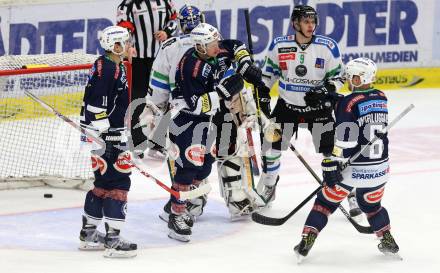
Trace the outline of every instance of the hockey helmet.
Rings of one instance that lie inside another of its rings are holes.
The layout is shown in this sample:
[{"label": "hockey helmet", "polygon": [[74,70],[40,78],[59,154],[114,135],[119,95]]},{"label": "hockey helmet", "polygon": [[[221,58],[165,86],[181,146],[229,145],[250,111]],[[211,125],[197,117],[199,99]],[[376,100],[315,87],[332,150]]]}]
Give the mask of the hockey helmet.
[{"label": "hockey helmet", "polygon": [[[191,38],[192,42],[196,48],[197,51],[203,54],[207,53],[206,52],[206,45],[212,43],[212,42],[221,40],[221,37],[217,29],[213,26],[209,24],[205,23],[202,23],[197,26],[191,31]],[[198,48],[199,45],[201,47],[200,48],[205,51],[200,51]]]},{"label": "hockey helmet", "polygon": [[180,9],[178,17],[181,29],[184,33],[188,33],[194,29],[199,24],[204,22],[204,17],[200,10],[196,7],[191,5],[186,5],[186,4]]},{"label": "hockey helmet", "polygon": [[118,26],[109,26],[103,30],[99,37],[100,44],[102,48],[106,51],[109,51],[113,53],[118,55],[122,55],[122,53],[123,52],[119,53],[114,52],[114,47],[115,43],[120,43],[122,47],[123,46],[129,41],[130,36],[128,31],[126,28]]},{"label": "hockey helmet", "polygon": [[305,5],[298,5],[294,7],[294,8],[291,15],[291,21],[299,20],[302,18],[311,18],[315,19],[315,22],[317,26],[318,24],[318,16],[316,11],[313,7]]},{"label": "hockey helmet", "polygon": [[[362,57],[358,58],[352,60],[347,63],[345,67],[344,76],[353,86],[358,87],[365,84],[373,83],[376,77],[377,67],[375,63],[371,59]],[[352,83],[352,79],[355,75],[359,76],[361,82],[359,85],[355,85]]]}]

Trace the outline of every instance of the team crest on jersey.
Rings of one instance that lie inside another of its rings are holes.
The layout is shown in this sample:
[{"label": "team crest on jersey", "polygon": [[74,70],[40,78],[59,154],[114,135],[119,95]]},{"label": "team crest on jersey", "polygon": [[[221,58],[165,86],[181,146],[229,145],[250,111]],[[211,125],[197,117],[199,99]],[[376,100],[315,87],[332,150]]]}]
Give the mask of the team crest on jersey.
[{"label": "team crest on jersey", "polygon": [[322,193],[325,198],[326,199],[331,202],[336,203],[342,202],[345,198],[351,192],[346,189],[337,185],[336,185],[332,188],[330,188],[326,186],[322,189]]},{"label": "team crest on jersey", "polygon": [[315,64],[315,68],[319,68],[322,69],[324,68],[324,59],[320,58],[316,58]]},{"label": "team crest on jersey", "polygon": [[120,153],[116,161],[113,165],[114,169],[122,173],[130,173],[131,171],[132,166],[131,159],[131,154],[128,152],[122,152],[124,153]]},{"label": "team crest on jersey", "polygon": [[385,187],[384,186],[372,192],[365,193],[363,196],[364,200],[368,203],[372,204],[377,203],[381,200],[384,194]]},{"label": "team crest on jersey", "polygon": [[205,152],[206,152],[206,148],[204,145],[196,144],[197,145],[192,145],[188,147],[185,151],[185,156],[187,160],[196,166],[203,166],[204,162]]},{"label": "team crest on jersey", "polygon": [[100,174],[103,175],[104,175],[107,170],[107,162],[101,157],[97,155],[92,155],[91,158],[92,165],[92,169],[94,172],[99,170]]}]

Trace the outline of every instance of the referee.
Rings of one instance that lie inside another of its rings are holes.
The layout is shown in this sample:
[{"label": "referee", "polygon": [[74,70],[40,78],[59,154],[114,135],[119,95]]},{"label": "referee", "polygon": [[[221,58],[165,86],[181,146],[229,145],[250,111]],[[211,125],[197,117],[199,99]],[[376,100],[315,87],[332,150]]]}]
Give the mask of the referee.
[{"label": "referee", "polygon": [[139,116],[143,111],[145,104],[145,98],[149,89],[148,85],[150,74],[154,59],[160,47],[160,43],[174,35],[177,30],[177,13],[171,0],[125,0],[118,6],[117,13],[117,24],[128,29],[131,32],[134,39],[134,49],[132,61],[132,86],[131,103],[138,99],[143,99],[134,103],[134,112],[132,117],[130,126],[133,144],[133,154],[142,158],[147,147],[147,136],[144,135],[140,127],[133,129],[139,122]]}]

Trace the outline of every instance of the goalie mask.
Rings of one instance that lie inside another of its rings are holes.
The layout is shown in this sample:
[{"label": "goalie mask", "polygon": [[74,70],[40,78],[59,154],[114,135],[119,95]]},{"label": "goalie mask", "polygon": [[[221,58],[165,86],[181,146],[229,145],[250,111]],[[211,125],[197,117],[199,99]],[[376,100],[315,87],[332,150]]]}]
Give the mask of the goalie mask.
[{"label": "goalie mask", "polygon": [[[354,87],[358,87],[365,84],[369,84],[374,82],[376,77],[377,67],[375,63],[370,59],[361,57],[361,58],[354,59],[348,62],[345,68],[344,76]],[[355,75],[360,76],[360,84],[357,85],[353,84],[352,80]]]},{"label": "goalie mask", "polygon": [[119,26],[109,26],[103,30],[99,37],[99,41],[101,46],[105,51],[114,53],[114,54],[118,55],[122,55],[123,51],[118,53],[114,51],[114,46],[117,42],[118,43],[124,48],[130,37],[129,33],[127,29]]},{"label": "goalie mask", "polygon": [[183,33],[190,33],[195,27],[204,22],[204,17],[203,15],[197,7],[193,6],[184,5],[180,10],[179,13],[179,17],[178,17],[181,29]]}]

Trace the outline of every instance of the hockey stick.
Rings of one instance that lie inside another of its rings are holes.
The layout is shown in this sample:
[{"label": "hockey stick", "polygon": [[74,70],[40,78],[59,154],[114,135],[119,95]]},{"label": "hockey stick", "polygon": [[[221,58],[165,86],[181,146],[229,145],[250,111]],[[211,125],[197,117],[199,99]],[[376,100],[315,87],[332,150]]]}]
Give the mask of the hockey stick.
[{"label": "hockey stick", "polygon": [[[370,226],[363,226],[358,223],[354,220],[353,219],[343,206],[340,204],[338,208],[355,228],[358,232],[365,234],[371,234],[374,232]],[[315,179],[322,187],[323,183],[323,182],[301,155],[296,149],[293,144],[290,144],[289,148],[293,151],[296,156],[306,168]]]},{"label": "hockey stick", "polygon": [[[251,128],[246,128],[246,134],[248,142],[249,149],[251,153],[251,157],[253,174],[258,176],[260,173],[256,156],[252,134],[252,132]],[[249,51],[250,55],[253,60],[253,46],[252,42],[250,26],[249,11],[250,10],[246,9],[244,11],[246,26],[248,43]],[[257,104],[258,102],[257,111],[257,117],[259,126],[262,128],[261,125],[260,111],[259,100],[257,91],[253,85],[253,90],[257,97]],[[261,134],[261,129],[260,130],[260,136]]]},{"label": "hockey stick", "polygon": [[[290,218],[298,211],[311,199],[321,190],[323,186],[321,185],[316,189],[305,199],[295,208],[287,215],[281,218],[275,218],[267,216],[257,213],[252,213],[252,220],[258,223],[265,225],[278,226],[283,224]],[[380,138],[377,134],[374,138],[357,153],[350,158],[342,167],[342,171],[343,170],[361,155],[365,150],[369,146]],[[390,123],[382,132],[387,132],[402,118],[410,111],[415,107],[412,103]]]},{"label": "hockey stick", "polygon": [[[142,174],[146,177],[151,179],[157,184],[165,190],[180,200],[184,200],[191,199],[201,196],[210,192],[211,188],[211,184],[206,184],[200,187],[193,190],[184,192],[176,191],[167,186],[162,182],[150,174],[143,170],[132,161],[131,160],[131,165],[135,168]],[[86,137],[95,142],[102,147],[105,147],[105,142],[100,138],[88,131],[83,128],[75,122],[62,114],[53,107],[48,104],[30,92],[26,90],[23,93],[38,103],[46,109],[51,112],[64,121],[80,132],[84,134]]]}]

